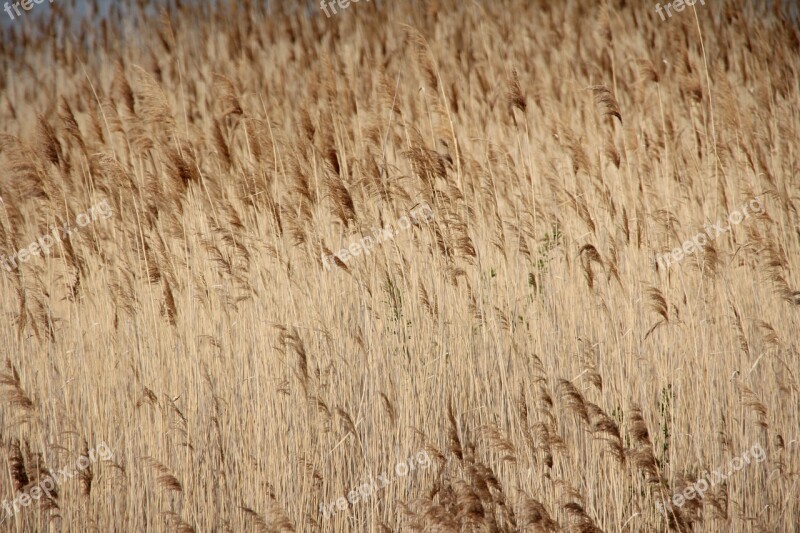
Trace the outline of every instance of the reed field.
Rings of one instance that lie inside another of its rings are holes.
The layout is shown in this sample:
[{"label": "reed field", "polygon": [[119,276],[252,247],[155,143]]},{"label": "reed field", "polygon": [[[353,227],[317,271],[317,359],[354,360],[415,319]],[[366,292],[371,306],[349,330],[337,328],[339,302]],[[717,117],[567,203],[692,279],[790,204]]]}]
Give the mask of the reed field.
[{"label": "reed field", "polygon": [[800,32],[795,5],[741,0],[674,1],[665,21],[651,1],[367,1],[326,5],[246,0],[234,2],[54,0],[3,20],[0,53],[0,532],[777,532],[800,532]]}]

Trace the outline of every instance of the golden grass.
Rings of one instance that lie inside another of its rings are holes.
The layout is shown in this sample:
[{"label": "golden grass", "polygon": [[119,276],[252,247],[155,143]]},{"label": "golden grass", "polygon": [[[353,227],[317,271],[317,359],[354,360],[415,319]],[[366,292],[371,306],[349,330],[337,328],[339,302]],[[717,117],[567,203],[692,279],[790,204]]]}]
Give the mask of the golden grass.
[{"label": "golden grass", "polygon": [[[106,198],[115,212],[13,270],[0,269],[0,335],[5,363],[0,381],[0,506],[51,469],[65,468],[103,441],[115,454],[0,523],[2,531],[794,531],[800,523],[799,443],[800,203],[800,32],[786,14],[741,1],[719,0],[661,21],[650,2],[520,2],[360,2],[328,19],[319,12],[247,1],[217,8],[186,2],[154,19],[138,4],[62,39],[54,34],[75,3],[46,4],[3,34],[0,86],[0,253],[11,255]],[[435,217],[327,271],[320,260],[427,202]],[[765,208],[666,271],[655,259],[755,197]],[[767,451],[767,461],[750,464],[665,517],[655,505],[757,444]],[[393,481],[373,497],[323,519],[320,508],[424,449],[434,464]]]}]

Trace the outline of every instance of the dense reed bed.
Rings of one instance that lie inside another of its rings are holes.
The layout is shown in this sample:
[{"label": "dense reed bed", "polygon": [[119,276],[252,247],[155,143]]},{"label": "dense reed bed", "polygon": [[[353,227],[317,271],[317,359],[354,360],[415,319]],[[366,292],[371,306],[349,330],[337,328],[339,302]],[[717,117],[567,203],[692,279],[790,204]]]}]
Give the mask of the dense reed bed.
[{"label": "dense reed bed", "polygon": [[[18,503],[0,511],[1,531],[571,531],[752,531],[791,532],[800,525],[798,343],[800,324],[800,32],[788,12],[733,0],[700,3],[662,22],[649,2],[465,2],[370,1],[324,17],[316,5],[178,2],[162,8],[131,2],[112,6],[103,21],[76,23],[75,13],[100,11],[92,2],[46,2],[5,30],[0,48],[0,254],[16,260],[0,270],[0,500]],[[114,454],[92,462],[39,498],[29,496],[50,471],[77,464],[102,442]],[[385,472],[392,473],[389,484],[327,516],[320,510]],[[656,260],[719,221],[730,226],[668,265]],[[38,255],[30,246],[66,223],[76,229]],[[351,245],[390,226],[397,231],[366,252]],[[113,215],[81,224],[80,216],[105,200]],[[423,453],[431,465],[399,474],[396,464]],[[431,220],[402,218],[423,204],[431,207]],[[744,205],[761,206],[736,223],[729,215]],[[703,496],[674,501],[707,478]],[[756,448],[765,454],[743,465],[735,459]]]}]

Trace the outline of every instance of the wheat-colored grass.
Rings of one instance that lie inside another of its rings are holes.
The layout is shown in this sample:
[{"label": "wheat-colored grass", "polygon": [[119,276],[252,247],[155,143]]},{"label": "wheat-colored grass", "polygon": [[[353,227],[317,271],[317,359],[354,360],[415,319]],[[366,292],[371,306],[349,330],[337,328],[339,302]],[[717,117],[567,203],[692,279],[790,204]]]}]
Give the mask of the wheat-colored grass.
[{"label": "wheat-colored grass", "polygon": [[[185,1],[157,16],[141,2],[113,6],[108,21],[70,30],[76,2],[55,2],[10,25],[0,44],[0,253],[10,255],[105,199],[114,211],[14,271],[0,270],[0,501],[28,492],[48,469],[67,468],[102,442],[114,453],[0,524],[1,531],[578,531],[796,531],[800,523],[800,401],[797,332],[800,326],[800,31],[788,13],[731,0],[698,3],[662,23],[650,2],[463,2],[359,1],[328,19],[318,9],[251,1],[215,6]],[[765,207],[667,270],[655,259],[755,198]],[[392,481],[371,497],[325,519],[319,509],[423,450],[433,463]],[[664,517],[655,502],[682,491],[709,470],[722,469],[755,445],[768,453]],[[426,203],[435,214],[347,262],[322,260]]]}]

